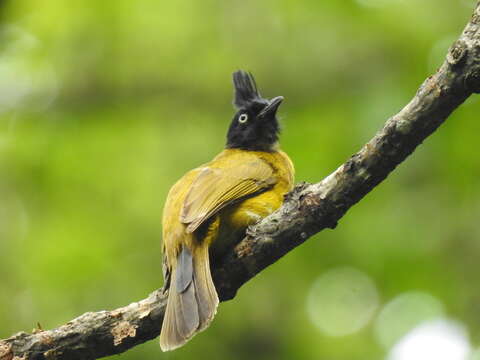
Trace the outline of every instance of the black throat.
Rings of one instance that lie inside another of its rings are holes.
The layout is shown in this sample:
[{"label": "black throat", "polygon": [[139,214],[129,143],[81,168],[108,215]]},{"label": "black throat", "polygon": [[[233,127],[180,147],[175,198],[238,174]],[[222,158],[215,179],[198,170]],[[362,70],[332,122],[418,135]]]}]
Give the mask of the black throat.
[{"label": "black throat", "polygon": [[252,126],[252,128],[247,130],[243,129],[234,122],[231,124],[227,134],[227,139],[226,148],[235,148],[244,150],[272,152],[276,150],[278,146],[279,134],[279,129],[278,124],[275,120],[275,123],[263,124],[257,127]]}]

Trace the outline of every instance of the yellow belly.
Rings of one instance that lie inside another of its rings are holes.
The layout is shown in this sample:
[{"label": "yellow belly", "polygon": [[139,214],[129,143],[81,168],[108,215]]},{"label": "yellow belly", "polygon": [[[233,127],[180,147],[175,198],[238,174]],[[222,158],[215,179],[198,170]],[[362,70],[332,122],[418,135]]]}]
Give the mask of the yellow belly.
[{"label": "yellow belly", "polygon": [[279,208],[282,205],[285,192],[275,187],[272,189],[224,209],[219,214],[219,231],[217,237],[211,246],[213,253],[215,257],[220,256],[229,248],[230,248],[240,241],[245,235],[246,228],[258,222],[263,218],[269,215]]}]

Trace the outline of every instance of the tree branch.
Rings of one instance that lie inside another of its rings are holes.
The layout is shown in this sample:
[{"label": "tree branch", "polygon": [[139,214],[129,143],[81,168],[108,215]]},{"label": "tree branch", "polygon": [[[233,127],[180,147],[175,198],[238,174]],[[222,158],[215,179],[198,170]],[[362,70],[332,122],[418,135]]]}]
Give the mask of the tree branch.
[{"label": "tree branch", "polygon": [[[443,123],[448,116],[472,94],[480,92],[480,1],[461,36],[451,47],[445,61],[439,70],[422,84],[414,98],[397,114],[388,120],[382,129],[357,153],[321,182],[314,184],[300,184],[287,196],[284,204],[279,210],[248,230],[246,238],[239,243],[213,271],[216,286],[222,301],[232,299],[243,284],[314,234],[326,228],[334,228],[349,208],[360,200],[385,178],[433,132]],[[166,293],[158,289],[145,299],[112,311],[89,312],[55,329],[46,331],[39,330],[31,334],[22,332],[0,342],[0,360],[33,360],[54,359],[77,360],[94,359],[123,352],[132,347],[158,336],[161,326],[166,303]]]}]

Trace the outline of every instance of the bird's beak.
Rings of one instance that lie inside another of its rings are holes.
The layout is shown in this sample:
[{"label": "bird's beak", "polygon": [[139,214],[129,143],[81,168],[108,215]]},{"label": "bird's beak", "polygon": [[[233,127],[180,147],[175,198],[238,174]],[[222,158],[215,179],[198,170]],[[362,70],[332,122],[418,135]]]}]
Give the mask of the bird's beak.
[{"label": "bird's beak", "polygon": [[262,110],[258,116],[262,118],[270,114],[274,115],[284,98],[283,96],[278,96],[270,100],[269,104]]}]

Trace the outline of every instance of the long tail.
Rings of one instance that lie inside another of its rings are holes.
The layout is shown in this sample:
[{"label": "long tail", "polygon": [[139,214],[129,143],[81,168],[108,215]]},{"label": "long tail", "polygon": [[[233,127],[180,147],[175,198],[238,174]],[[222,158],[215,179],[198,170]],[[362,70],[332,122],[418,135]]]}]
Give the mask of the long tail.
[{"label": "long tail", "polygon": [[160,346],[163,351],[173,350],[183,345],[197,333],[205,329],[211,322],[215,314],[219,302],[217,293],[213,283],[210,271],[208,245],[204,243],[196,246],[192,253],[185,245],[178,257],[176,265],[172,272],[167,305],[162,327],[160,338]]}]

